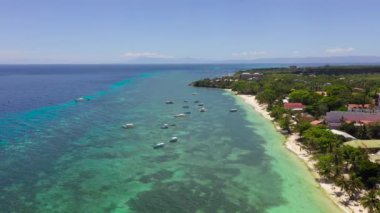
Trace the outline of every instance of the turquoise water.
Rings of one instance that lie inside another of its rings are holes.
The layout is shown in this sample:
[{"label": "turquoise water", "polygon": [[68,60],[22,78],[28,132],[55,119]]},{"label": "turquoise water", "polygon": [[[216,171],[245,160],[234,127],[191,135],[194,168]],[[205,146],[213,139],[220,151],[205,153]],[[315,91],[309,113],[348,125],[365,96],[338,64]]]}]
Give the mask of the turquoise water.
[{"label": "turquoise water", "polygon": [[[89,94],[92,100],[88,102],[78,103],[71,102],[53,107],[44,108],[17,115],[17,119],[28,119],[20,123],[5,119],[0,122],[1,127],[7,127],[2,142],[0,170],[1,184],[0,207],[7,212],[340,212],[323,194],[303,164],[282,147],[283,137],[275,131],[272,124],[262,118],[239,100],[221,90],[193,88],[186,85],[201,76],[187,72],[163,72],[138,76],[132,80],[122,81],[101,92]],[[199,112],[195,99],[204,103],[208,111],[203,113]],[[121,125],[127,122],[135,123],[135,129],[122,129]],[[187,118],[174,118],[174,115],[187,111],[192,112]],[[153,149],[152,145],[159,142],[165,142],[166,146],[161,149]],[[168,129],[159,128],[163,123],[176,124]],[[167,142],[173,135],[179,138],[177,143]],[[236,114],[228,111],[233,107],[240,109]],[[165,104],[166,99],[176,101],[171,105]],[[182,109],[183,105],[189,105],[190,109]],[[195,91],[199,95],[192,95]]]}]

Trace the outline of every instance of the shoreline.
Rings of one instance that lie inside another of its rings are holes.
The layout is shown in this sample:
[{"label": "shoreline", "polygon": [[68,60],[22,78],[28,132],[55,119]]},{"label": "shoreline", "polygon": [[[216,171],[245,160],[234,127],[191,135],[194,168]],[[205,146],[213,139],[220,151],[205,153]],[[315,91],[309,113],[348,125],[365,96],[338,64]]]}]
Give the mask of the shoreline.
[{"label": "shoreline", "polygon": [[[299,137],[298,133],[294,133],[289,135],[284,135],[286,138],[284,145],[288,151],[292,152],[295,155],[306,165],[308,169],[315,178],[321,189],[323,189],[324,193],[331,200],[344,212],[349,213],[356,212],[360,212],[364,213],[368,212],[359,202],[355,201],[355,202],[351,201],[349,205],[344,205],[343,203],[348,197],[347,192],[341,191],[339,187],[332,183],[328,183],[317,181],[320,177],[314,166],[315,162],[312,158],[312,155],[308,154],[306,150],[302,149],[302,148],[298,141]],[[242,95],[236,94],[237,97],[241,98],[244,102],[250,106],[263,117],[272,122],[277,131],[281,134],[281,129],[271,116],[267,109],[267,105],[259,104],[255,97],[251,95]],[[225,91],[232,92],[231,90],[227,90]],[[338,197],[337,194],[342,194]]]}]

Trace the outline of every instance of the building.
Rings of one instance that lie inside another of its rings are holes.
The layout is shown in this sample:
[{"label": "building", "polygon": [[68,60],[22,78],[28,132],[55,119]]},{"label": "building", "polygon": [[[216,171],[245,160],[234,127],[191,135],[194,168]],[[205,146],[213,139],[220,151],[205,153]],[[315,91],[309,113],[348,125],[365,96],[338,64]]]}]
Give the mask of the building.
[{"label": "building", "polygon": [[365,149],[369,154],[369,160],[375,163],[376,163],[380,164],[380,140],[351,140],[353,141],[345,142],[344,145],[352,146],[352,147]]},{"label": "building", "polygon": [[347,110],[353,112],[371,112],[372,110],[370,104],[348,104],[347,106]]},{"label": "building", "polygon": [[242,74],[241,72],[239,79],[242,80],[255,80],[259,79],[263,77],[263,74],[261,73],[256,72],[256,73],[243,72]]},{"label": "building", "polygon": [[321,125],[324,123],[324,120],[322,119],[318,120],[314,120],[309,123],[314,126]]},{"label": "building", "polygon": [[359,112],[339,111],[330,111],[332,112],[327,112],[325,119],[326,124],[331,128],[334,129],[339,128],[343,122],[347,123],[351,123],[353,122],[358,125],[368,124],[373,123],[380,122],[380,113],[373,113]]},{"label": "building", "polygon": [[305,105],[304,105],[301,103],[284,103],[284,108],[288,110],[297,111],[303,111],[305,109]]},{"label": "building", "polygon": [[252,78],[254,76],[252,74],[247,72],[244,72],[240,74],[240,78],[238,79],[243,80],[248,80]]}]

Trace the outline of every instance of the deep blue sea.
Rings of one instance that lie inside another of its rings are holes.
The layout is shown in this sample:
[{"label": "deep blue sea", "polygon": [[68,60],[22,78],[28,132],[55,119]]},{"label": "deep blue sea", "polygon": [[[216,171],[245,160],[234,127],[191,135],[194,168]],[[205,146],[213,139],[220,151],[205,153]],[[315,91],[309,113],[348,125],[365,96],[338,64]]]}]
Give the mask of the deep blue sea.
[{"label": "deep blue sea", "polygon": [[[337,208],[327,199],[303,164],[285,150],[282,145],[283,137],[275,131],[272,124],[261,117],[239,99],[226,91],[215,89],[194,88],[187,85],[197,79],[222,75],[253,67],[267,67],[272,65],[0,65],[0,212],[188,212],[338,212]],[[152,149],[153,144],[164,142],[166,146],[161,149]],[[209,111],[200,113],[197,101],[203,104]],[[126,123],[134,123],[135,128],[125,129],[120,126]],[[190,112],[185,118],[174,118],[177,113]],[[178,137],[178,143],[168,142],[172,136]],[[87,101],[75,102],[77,97],[85,97]],[[230,113],[229,108],[238,108],[238,112]],[[164,124],[170,124],[168,129],[159,128]],[[164,104],[168,100],[172,100],[175,104]]]}]

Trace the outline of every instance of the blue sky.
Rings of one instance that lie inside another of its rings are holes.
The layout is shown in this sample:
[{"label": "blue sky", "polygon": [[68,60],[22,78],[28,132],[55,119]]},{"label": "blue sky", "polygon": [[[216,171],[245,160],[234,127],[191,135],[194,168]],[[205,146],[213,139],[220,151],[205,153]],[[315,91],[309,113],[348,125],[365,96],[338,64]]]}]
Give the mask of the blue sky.
[{"label": "blue sky", "polygon": [[265,58],[362,55],[380,56],[380,0],[374,0],[172,0],[0,0],[0,63],[126,63],[138,57],[172,59],[189,57],[207,59],[246,59]]}]

